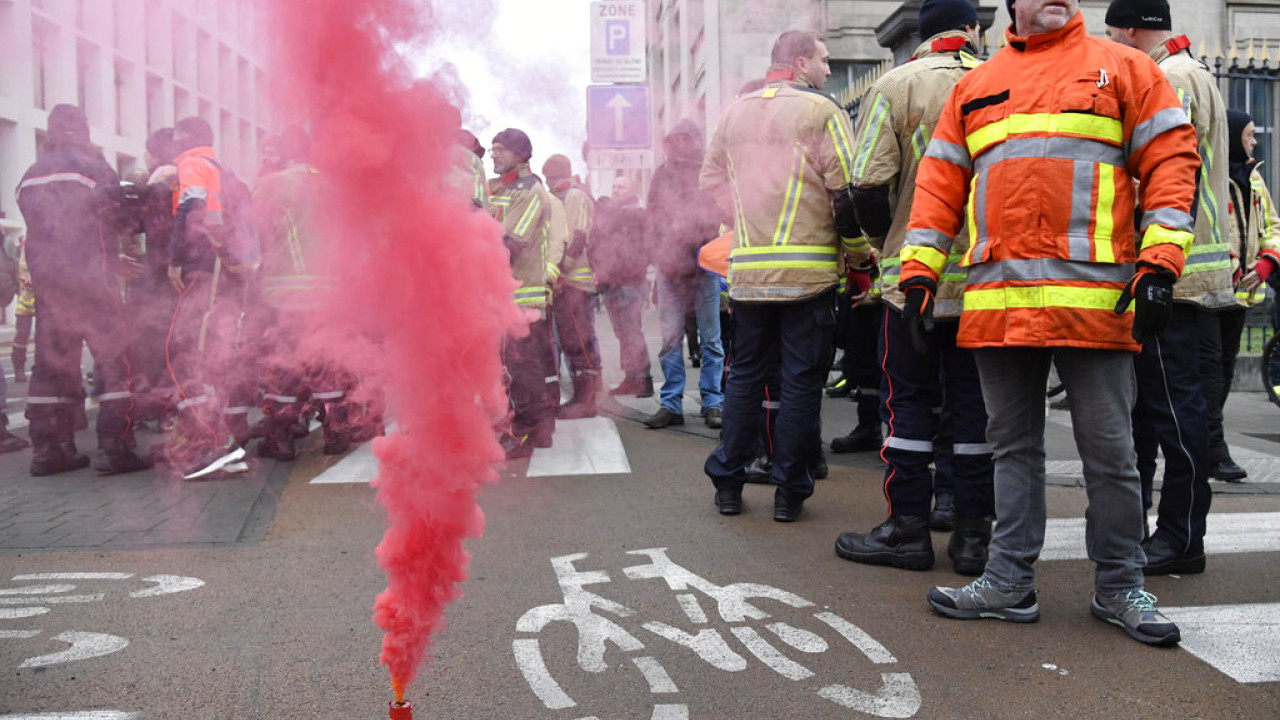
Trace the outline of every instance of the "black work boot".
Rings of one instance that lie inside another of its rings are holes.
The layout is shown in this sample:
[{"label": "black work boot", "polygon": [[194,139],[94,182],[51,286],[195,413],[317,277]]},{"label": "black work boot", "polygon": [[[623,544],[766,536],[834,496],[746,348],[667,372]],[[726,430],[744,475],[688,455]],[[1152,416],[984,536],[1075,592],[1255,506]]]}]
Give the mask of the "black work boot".
[{"label": "black work boot", "polygon": [[991,518],[957,516],[954,523],[954,529],[948,544],[948,555],[952,559],[955,572],[962,575],[977,576],[982,574],[988,559],[988,548],[992,533],[992,522]]},{"label": "black work boot", "polygon": [[264,434],[258,445],[256,453],[260,457],[285,462],[297,460],[298,454],[296,447],[297,433],[297,420],[293,418],[268,416],[265,422]]},{"label": "black work boot", "polygon": [[905,516],[891,515],[888,519],[865,535],[850,532],[842,533],[835,543],[836,553],[842,558],[856,562],[868,564],[887,565],[904,569],[919,570],[929,569],[934,564],[934,555],[927,517],[921,516]]},{"label": "black work boot", "polygon": [[132,448],[131,433],[129,438],[125,439],[118,437],[98,435],[98,450],[93,462],[93,468],[99,475],[115,475],[136,472],[150,468],[154,465],[151,460],[138,455]]},{"label": "black work boot", "polygon": [[595,395],[596,387],[596,377],[593,373],[577,372],[573,374],[573,397],[571,402],[556,409],[556,418],[561,419],[580,419],[593,417],[597,415],[596,399]]},{"label": "black work boot", "polygon": [[880,426],[877,422],[876,424],[861,424],[854,428],[848,435],[835,438],[831,441],[831,451],[838,454],[879,451],[883,444],[883,439]]},{"label": "black work boot", "polygon": [[929,517],[929,527],[934,530],[943,531],[952,531],[954,527],[956,513],[954,500],[954,496],[948,492],[938,492],[935,499],[934,507]]},{"label": "black work boot", "polygon": [[87,467],[90,463],[89,456],[78,453],[73,440],[66,440],[58,442],[46,442],[36,441],[30,471],[33,476],[47,476],[80,469]]},{"label": "black work boot", "polygon": [[345,400],[326,405],[322,424],[324,437],[323,454],[328,455],[336,455],[345,453],[352,447],[351,430],[349,419],[349,409]]}]

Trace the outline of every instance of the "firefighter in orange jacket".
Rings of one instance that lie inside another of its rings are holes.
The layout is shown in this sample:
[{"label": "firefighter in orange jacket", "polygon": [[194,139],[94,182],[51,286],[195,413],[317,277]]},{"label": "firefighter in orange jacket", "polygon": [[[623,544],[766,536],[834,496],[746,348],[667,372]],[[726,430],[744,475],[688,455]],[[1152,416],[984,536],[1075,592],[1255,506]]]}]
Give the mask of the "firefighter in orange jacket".
[{"label": "firefighter in orange jacket", "polygon": [[[1178,627],[1157,611],[1154,596],[1144,591],[1143,506],[1133,446],[1131,413],[1136,393],[1132,354],[1168,320],[1174,287],[1191,243],[1198,157],[1195,133],[1178,99],[1154,62],[1141,52],[1089,36],[1075,0],[1009,0],[1015,25],[1008,30],[1008,46],[960,81],[947,104],[920,170],[903,258],[902,282],[907,314],[930,317],[933,292],[956,233],[967,217],[970,243],[962,264],[969,268],[957,344],[975,349],[989,421],[987,435],[994,449],[996,526],[984,575],[963,588],[934,588],[927,596],[934,610],[950,618],[1033,622],[1039,617],[1034,564],[1043,545],[1046,519],[1043,392],[1052,361],[1072,394],[1072,420],[1090,502],[1087,517],[1088,551],[1096,566],[1092,613],[1146,644],[1169,645],[1180,641]],[[1140,235],[1134,236],[1134,179],[1139,180]]]}]

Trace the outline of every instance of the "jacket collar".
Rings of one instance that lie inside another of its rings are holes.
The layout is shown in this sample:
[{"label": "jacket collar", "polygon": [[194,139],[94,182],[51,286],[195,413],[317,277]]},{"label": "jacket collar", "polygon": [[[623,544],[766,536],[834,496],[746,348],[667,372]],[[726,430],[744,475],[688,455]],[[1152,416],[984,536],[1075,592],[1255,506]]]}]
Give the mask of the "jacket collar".
[{"label": "jacket collar", "polygon": [[794,67],[790,65],[773,65],[768,69],[765,80],[767,85],[776,85],[785,83],[810,89],[814,89],[812,85],[805,79],[797,73]]},{"label": "jacket collar", "polygon": [[1087,36],[1082,12],[1078,11],[1061,29],[1046,33],[1039,33],[1026,36],[1020,36],[1014,33],[1013,24],[1006,31],[1006,38],[1010,47],[1020,52],[1036,52],[1050,49],[1064,41],[1077,41]]},{"label": "jacket collar", "polygon": [[[945,53],[955,54],[963,49],[973,55],[977,50],[972,46],[970,37],[963,31],[953,30],[932,36],[921,44],[916,50],[912,57],[917,60],[931,55]],[[963,46],[953,48],[948,47],[956,44],[956,40],[963,41]]]},{"label": "jacket collar", "polygon": [[1177,53],[1183,50],[1189,50],[1190,46],[1190,41],[1185,35],[1171,36],[1154,47],[1148,54],[1154,62],[1159,63]]},{"label": "jacket collar", "polygon": [[177,156],[175,160],[175,164],[179,164],[182,160],[194,157],[203,157],[216,160],[217,157],[213,148],[209,146],[197,146],[186,151]]}]

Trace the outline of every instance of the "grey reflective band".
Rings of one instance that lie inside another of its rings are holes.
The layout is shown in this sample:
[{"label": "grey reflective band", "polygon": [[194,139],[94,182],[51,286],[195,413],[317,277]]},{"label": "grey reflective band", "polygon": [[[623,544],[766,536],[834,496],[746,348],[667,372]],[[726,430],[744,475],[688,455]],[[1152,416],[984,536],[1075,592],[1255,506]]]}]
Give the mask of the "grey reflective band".
[{"label": "grey reflective band", "polygon": [[932,441],[918,440],[912,440],[891,436],[885,442],[884,447],[913,452],[932,452],[934,447]]},{"label": "grey reflective band", "polygon": [[[1073,173],[1070,222],[1068,231],[1069,255],[1071,260],[1088,262],[1092,256],[1092,243],[1089,236],[1089,229],[1093,216],[1094,205],[1093,196],[1095,163],[1076,160]],[[1103,241],[1109,241],[1109,238],[1099,238]]]},{"label": "grey reflective band", "polygon": [[1097,283],[1127,283],[1135,271],[1133,263],[1110,263],[1078,262],[1059,259],[1040,258],[987,262],[969,267],[968,284],[999,283],[1012,281],[1029,282],[1052,280],[1083,281]]},{"label": "grey reflective band", "polygon": [[1159,208],[1144,212],[1140,226],[1140,230],[1145,230],[1153,224],[1159,224],[1174,230],[1184,231],[1189,233],[1193,231],[1194,220],[1191,214],[1172,208]]},{"label": "grey reflective band", "polygon": [[231,406],[224,409],[222,415],[247,415],[251,408],[247,406]]},{"label": "grey reflective band", "polygon": [[74,404],[81,402],[78,398],[53,397],[42,396],[30,396],[26,399],[28,405]]},{"label": "grey reflective band", "polygon": [[973,195],[969,200],[973,205],[973,213],[976,235],[971,257],[978,261],[982,257],[989,238],[989,232],[986,215],[988,184],[988,173],[978,173],[976,177]]},{"label": "grey reflective band", "polygon": [[781,262],[828,262],[834,265],[838,262],[832,252],[808,252],[796,250],[779,250],[766,253],[731,253],[730,262],[735,266]]},{"label": "grey reflective band", "polygon": [[1229,263],[1231,259],[1231,255],[1229,251],[1223,251],[1221,252],[1195,253],[1189,254],[1185,261],[1185,267],[1189,268],[1194,265],[1199,265],[1215,263]]},{"label": "grey reflective band", "polygon": [[1123,148],[1095,140],[1065,137],[1045,138],[1010,138],[980,156],[974,163],[975,172],[986,172],[997,163],[1013,159],[1055,159],[1107,164],[1123,168],[1127,162]]},{"label": "grey reflective band", "polygon": [[104,393],[98,396],[97,398],[100,403],[104,402],[124,400],[129,400],[132,396],[129,391],[121,391],[117,392]]},{"label": "grey reflective band", "polygon": [[1131,156],[1141,150],[1152,140],[1161,134],[1178,127],[1190,124],[1187,115],[1181,107],[1160,110],[1150,119],[1136,126],[1130,138],[1128,147],[1127,156]]},{"label": "grey reflective band", "polygon": [[177,404],[176,409],[181,410],[194,405],[200,405],[209,402],[209,397],[204,395],[184,400]]},{"label": "grey reflective band", "polygon": [[905,240],[906,245],[929,247],[944,251],[952,245],[953,238],[939,231],[926,228],[918,228],[906,231]]},{"label": "grey reflective band", "polygon": [[766,401],[761,403],[761,407],[768,410],[779,410],[781,406],[780,401]]},{"label": "grey reflective band", "polygon": [[924,156],[948,162],[968,170],[972,170],[973,162],[965,146],[934,138],[928,145]]},{"label": "grey reflective band", "polygon": [[345,397],[345,391],[331,391],[329,392],[313,393],[312,397],[316,399],[326,400],[341,399]]},{"label": "grey reflective band", "polygon": [[300,399],[296,396],[289,396],[270,394],[266,394],[265,399],[280,403],[287,404],[297,403]]},{"label": "grey reflective band", "polygon": [[957,443],[953,445],[953,453],[957,455],[975,456],[992,454],[994,450],[993,445],[989,443]]}]

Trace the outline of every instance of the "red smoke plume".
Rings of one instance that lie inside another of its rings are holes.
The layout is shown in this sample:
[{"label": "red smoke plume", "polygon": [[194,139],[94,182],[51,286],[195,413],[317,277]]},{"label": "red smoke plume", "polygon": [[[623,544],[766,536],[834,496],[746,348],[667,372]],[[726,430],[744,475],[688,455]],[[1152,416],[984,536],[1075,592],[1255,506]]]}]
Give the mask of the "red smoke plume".
[{"label": "red smoke plume", "polygon": [[499,351],[504,334],[522,323],[510,297],[515,287],[498,224],[443,184],[443,175],[456,158],[457,113],[447,106],[445,89],[414,79],[400,52],[407,45],[424,45],[440,32],[438,13],[422,0],[274,0],[268,7],[273,55],[268,66],[278,86],[273,94],[285,122],[298,122],[312,131],[312,159],[332,193],[325,224],[340,244],[335,264],[338,296],[325,310],[323,337],[312,337],[300,351],[333,354],[362,375],[365,390],[385,390],[399,431],[373,443],[381,468],[374,487],[388,515],[388,529],[376,555],[388,578],[387,589],[377,598],[373,620],[385,631],[381,661],[389,668],[398,700],[414,679],[447,605],[459,595],[469,559],[461,543],[482,533],[484,518],[474,499],[478,484],[496,479],[492,464],[503,457],[492,428],[507,413]]}]

